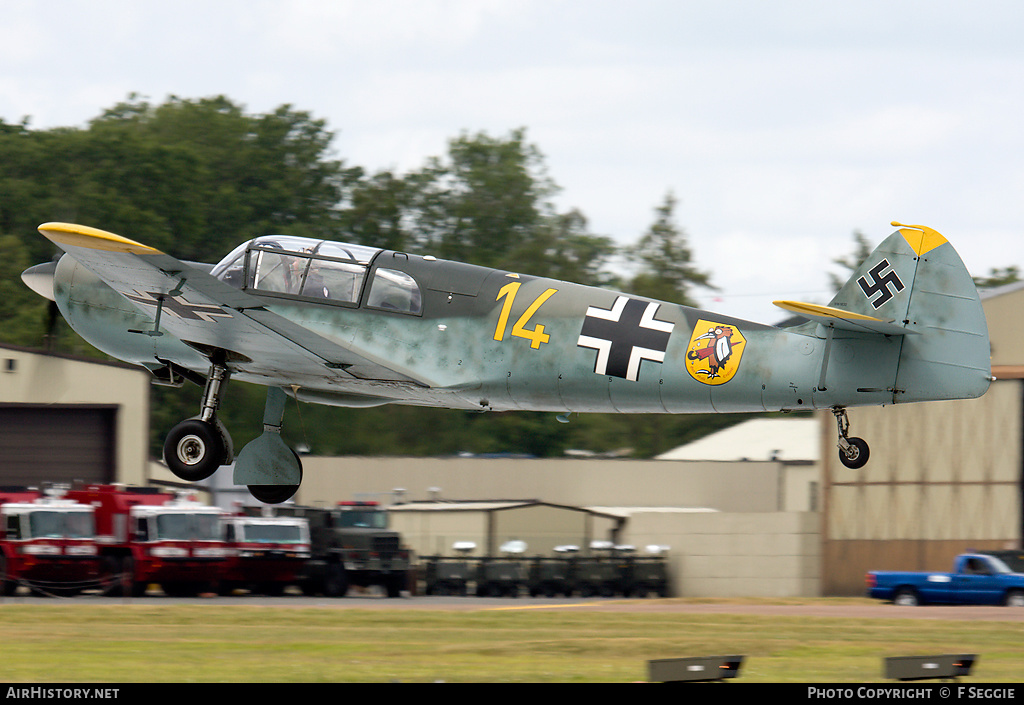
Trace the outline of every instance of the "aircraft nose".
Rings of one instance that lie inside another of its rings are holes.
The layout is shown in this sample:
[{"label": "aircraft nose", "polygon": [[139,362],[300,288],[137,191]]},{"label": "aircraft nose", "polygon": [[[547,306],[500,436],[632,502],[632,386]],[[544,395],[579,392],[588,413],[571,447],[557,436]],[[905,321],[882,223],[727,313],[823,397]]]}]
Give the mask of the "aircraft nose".
[{"label": "aircraft nose", "polygon": [[23,282],[30,288],[38,294],[52,301],[55,300],[53,289],[54,278],[57,262],[52,261],[33,266],[25,270],[21,275]]}]

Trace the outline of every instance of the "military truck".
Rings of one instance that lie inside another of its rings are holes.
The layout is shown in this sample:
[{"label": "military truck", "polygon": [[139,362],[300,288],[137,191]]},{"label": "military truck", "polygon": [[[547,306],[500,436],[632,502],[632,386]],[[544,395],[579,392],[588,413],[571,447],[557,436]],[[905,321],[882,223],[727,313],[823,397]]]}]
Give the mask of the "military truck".
[{"label": "military truck", "polygon": [[528,573],[528,566],[521,558],[527,547],[525,542],[518,540],[511,540],[504,543],[499,550],[504,555],[483,557],[476,571],[476,597],[518,597],[522,588],[527,585]]},{"label": "military truck", "polygon": [[311,555],[299,584],[305,595],[345,596],[351,586],[367,587],[377,585],[382,586],[389,598],[397,598],[406,586],[411,565],[410,551],[402,547],[399,533],[388,528],[389,520],[387,511],[376,502],[346,501],[331,507],[313,507],[293,505],[282,505],[276,510],[279,516],[305,517],[309,523]]},{"label": "military truck", "polygon": [[668,548],[661,546],[651,545],[646,547],[646,555],[634,555],[632,547],[618,547],[621,555],[620,564],[620,590],[625,597],[637,597],[642,598],[652,594],[661,597],[667,597],[670,591],[668,569],[663,552]]},{"label": "military truck", "polygon": [[467,541],[456,541],[452,548],[460,556],[435,556],[421,557],[421,566],[426,595],[451,595],[464,596],[468,594],[467,586],[470,581],[474,580],[477,572],[475,563],[469,554],[477,548],[475,542]]},{"label": "military truck", "polygon": [[554,550],[559,555],[551,557],[536,556],[529,565],[528,588],[529,594],[533,597],[543,596],[548,597],[563,596],[570,597],[575,589],[576,561],[574,554],[579,551],[579,547],[574,545],[556,546]]}]

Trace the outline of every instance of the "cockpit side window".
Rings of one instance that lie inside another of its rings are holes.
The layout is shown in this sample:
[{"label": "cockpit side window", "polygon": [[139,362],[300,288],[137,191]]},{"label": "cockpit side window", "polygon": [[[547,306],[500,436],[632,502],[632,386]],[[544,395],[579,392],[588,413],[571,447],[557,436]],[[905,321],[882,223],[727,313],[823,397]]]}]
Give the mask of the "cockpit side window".
[{"label": "cockpit side window", "polygon": [[409,275],[403,272],[379,267],[374,274],[366,304],[367,307],[418,315],[422,312],[421,292],[415,280]]},{"label": "cockpit side window", "polygon": [[298,295],[302,290],[303,283],[310,261],[310,257],[268,250],[261,250],[252,253],[250,261],[250,270],[253,274],[251,281],[255,289],[271,292]]},{"label": "cockpit side window", "polygon": [[309,271],[303,284],[302,295],[335,300],[350,303],[357,303],[366,273],[366,267],[361,264],[313,259]]}]

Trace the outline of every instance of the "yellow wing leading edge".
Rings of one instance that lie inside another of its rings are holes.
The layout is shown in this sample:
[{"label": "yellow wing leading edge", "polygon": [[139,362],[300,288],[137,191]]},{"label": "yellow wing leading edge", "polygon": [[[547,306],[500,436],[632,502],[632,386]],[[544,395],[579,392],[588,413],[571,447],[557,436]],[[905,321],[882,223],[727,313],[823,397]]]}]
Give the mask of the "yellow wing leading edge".
[{"label": "yellow wing leading edge", "polygon": [[142,255],[162,254],[159,250],[118,235],[102,230],[82,225],[57,222],[49,222],[38,227],[39,232],[56,244],[112,252],[118,252]]}]

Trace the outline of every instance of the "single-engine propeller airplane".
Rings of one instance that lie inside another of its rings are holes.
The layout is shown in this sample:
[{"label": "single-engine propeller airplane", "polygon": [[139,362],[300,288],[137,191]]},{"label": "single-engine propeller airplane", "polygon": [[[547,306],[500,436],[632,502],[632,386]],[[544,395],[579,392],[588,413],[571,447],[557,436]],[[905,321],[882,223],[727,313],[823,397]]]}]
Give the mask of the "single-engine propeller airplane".
[{"label": "single-engine propeller airplane", "polygon": [[[83,225],[46,223],[38,230],[66,252],[58,261],[31,267],[22,276],[31,288],[53,300],[72,328],[97,348],[114,357],[149,369],[157,383],[181,385],[186,379],[205,387],[198,415],[172,428],[163,447],[166,464],[181,480],[195,482],[234,461],[234,480],[266,504],[290,499],[301,483],[301,463],[280,435],[287,398],[330,405],[364,407],[393,403],[478,410],[531,410],[555,412],[688,413],[830,409],[837,418],[839,457],[850,468],[862,467],[870,454],[866,442],[850,436],[846,407],[979,397],[990,384],[990,347],[984,314],[974,283],[953,247],[938,232],[920,225],[901,225],[870,255],[828,305],[776,300],[777,305],[808,320],[787,329],[749,322],[639,296],[435,258],[336,242],[285,236],[263,236],[244,243],[215,265],[184,262],[131,239]],[[268,386],[263,433],[235,455],[229,435],[216,414],[229,377]]]}]

